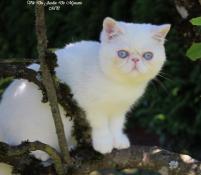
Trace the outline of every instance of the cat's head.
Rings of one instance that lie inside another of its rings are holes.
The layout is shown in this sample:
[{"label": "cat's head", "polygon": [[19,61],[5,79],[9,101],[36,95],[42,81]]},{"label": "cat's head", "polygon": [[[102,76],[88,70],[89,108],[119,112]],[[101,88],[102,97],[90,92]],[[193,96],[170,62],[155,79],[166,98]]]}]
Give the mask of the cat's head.
[{"label": "cat's head", "polygon": [[164,63],[166,58],[164,44],[166,36],[170,28],[169,24],[160,25],[144,24],[139,24],[120,22],[114,20],[114,19],[108,17],[103,20],[103,29],[101,33],[101,41],[100,58],[101,68],[106,75],[115,80],[121,82],[128,82],[128,83],[144,81],[148,81],[154,78],[158,73],[162,67]]}]

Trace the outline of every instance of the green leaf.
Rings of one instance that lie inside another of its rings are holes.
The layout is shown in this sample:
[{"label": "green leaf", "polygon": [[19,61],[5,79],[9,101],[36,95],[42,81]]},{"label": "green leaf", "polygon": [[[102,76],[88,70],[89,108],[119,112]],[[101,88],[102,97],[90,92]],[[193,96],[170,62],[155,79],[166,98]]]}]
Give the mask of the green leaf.
[{"label": "green leaf", "polygon": [[49,51],[54,52],[59,48],[48,48]]},{"label": "green leaf", "polygon": [[167,117],[163,114],[160,114],[156,115],[154,119],[157,120],[163,121],[166,120]]},{"label": "green leaf", "polygon": [[189,21],[193,24],[191,25],[201,26],[201,17],[195,17],[197,18],[193,18]]},{"label": "green leaf", "polygon": [[187,50],[186,55],[188,57],[193,61],[197,61],[196,60],[201,58],[201,43],[193,43],[191,47]]}]

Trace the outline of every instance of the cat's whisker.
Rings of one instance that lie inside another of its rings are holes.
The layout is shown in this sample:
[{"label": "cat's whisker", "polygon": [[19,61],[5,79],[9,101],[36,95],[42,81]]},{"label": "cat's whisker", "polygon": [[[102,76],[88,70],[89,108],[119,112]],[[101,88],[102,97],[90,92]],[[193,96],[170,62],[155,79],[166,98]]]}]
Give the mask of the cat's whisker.
[{"label": "cat's whisker", "polygon": [[[172,83],[173,79],[172,81],[171,79],[167,77],[167,74],[161,71],[160,71],[157,76],[158,76],[165,79],[166,80],[171,81]],[[153,68],[153,65],[150,61],[150,67]],[[149,69],[149,66],[148,67]]]},{"label": "cat's whisker", "polygon": [[166,90],[164,91],[168,93],[168,90],[162,81],[160,81],[157,77],[154,79],[153,80],[159,84],[163,89],[164,90]]},{"label": "cat's whisker", "polygon": [[162,71],[159,72],[162,73],[164,75],[168,75],[168,74]]},{"label": "cat's whisker", "polygon": [[160,74],[160,73],[156,76],[158,76],[165,79],[165,80],[172,81],[174,81],[168,78],[163,75]]},{"label": "cat's whisker", "polygon": [[[167,78],[171,77],[170,76],[170,75],[162,71],[159,72],[159,73],[167,77]],[[168,77],[166,76],[169,76],[170,77]]]},{"label": "cat's whisker", "polygon": [[[154,78],[151,82],[150,80],[150,83],[154,88],[156,91],[157,93],[158,91],[158,84],[161,88],[162,87],[163,90],[167,93],[168,93],[168,91],[164,84],[159,80],[155,78],[155,80]],[[155,83],[154,84],[154,82],[155,82]]]},{"label": "cat's whisker", "polygon": [[[162,71],[161,69],[159,73],[164,75],[165,76],[170,76],[168,73],[164,72],[163,73],[163,69]],[[150,63],[150,64],[154,65],[151,63]]]},{"label": "cat's whisker", "polygon": [[[161,81],[156,77],[152,80],[156,82],[168,93],[168,90],[162,82],[163,81]],[[150,66],[147,66],[150,71],[153,70],[150,68],[153,68],[153,64],[150,64]],[[163,77],[164,76],[157,74],[165,79],[167,77]],[[152,83],[154,84],[153,81]]]}]

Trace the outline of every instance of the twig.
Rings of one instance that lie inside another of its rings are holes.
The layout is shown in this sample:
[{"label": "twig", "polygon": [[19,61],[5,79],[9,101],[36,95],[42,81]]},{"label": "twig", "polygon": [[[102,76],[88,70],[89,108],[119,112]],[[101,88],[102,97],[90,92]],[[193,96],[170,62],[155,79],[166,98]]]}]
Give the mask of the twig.
[{"label": "twig", "polygon": [[7,144],[0,142],[0,149],[1,147],[0,154],[0,162],[6,162],[12,165],[12,160],[16,158],[16,157],[20,159],[22,155],[30,153],[32,151],[40,150],[45,152],[51,157],[54,162],[55,169],[58,174],[59,175],[63,175],[64,173],[64,169],[62,166],[62,162],[59,153],[53,148],[48,145],[38,141],[34,141],[36,142],[24,142],[21,144],[17,146],[10,146]]},{"label": "twig", "polygon": [[10,59],[4,58],[0,58],[0,64],[23,64],[21,63],[25,64],[29,64],[38,63],[36,64],[40,63],[39,60],[35,59],[33,59],[25,58],[27,59],[23,58],[8,58]]},{"label": "twig", "polygon": [[[71,159],[69,155],[67,143],[64,131],[64,129],[58,105],[56,92],[55,87],[55,83],[53,79],[49,70],[46,58],[47,48],[47,44],[46,29],[44,15],[44,7],[41,5],[36,5],[35,13],[36,15],[36,32],[38,44],[38,52],[42,74],[42,80],[44,85],[47,92],[48,100],[49,100],[52,113],[53,117],[55,123],[56,131],[58,138],[59,145],[61,150],[61,154],[63,157],[64,162],[70,165],[71,163]],[[44,4],[44,0],[40,0],[43,2]]]}]

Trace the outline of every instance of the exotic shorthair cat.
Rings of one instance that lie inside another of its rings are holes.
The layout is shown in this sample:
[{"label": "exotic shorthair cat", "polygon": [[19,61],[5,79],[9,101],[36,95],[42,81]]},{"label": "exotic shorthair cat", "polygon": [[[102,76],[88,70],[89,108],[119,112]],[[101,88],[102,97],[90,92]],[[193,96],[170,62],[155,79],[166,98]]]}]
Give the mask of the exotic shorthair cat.
[{"label": "exotic shorthair cat", "polygon": [[[116,21],[108,17],[103,20],[103,28],[100,38],[100,42],[90,41],[83,41],[70,44],[64,48],[56,51],[58,66],[56,69],[56,74],[59,79],[69,85],[80,107],[84,109],[88,121],[92,129],[92,144],[94,149],[103,154],[111,152],[115,148],[119,149],[128,148],[130,144],[127,136],[123,133],[123,129],[125,121],[125,116],[131,107],[143,94],[148,84],[160,71],[166,59],[164,44],[166,35],[170,28],[169,24],[160,25],[128,23]],[[38,140],[58,149],[57,139],[49,105],[41,102],[42,96],[41,92],[36,85],[26,80],[15,80],[6,90],[2,98],[0,105],[0,141],[6,142],[12,145],[20,144],[24,140],[34,141]],[[65,116],[64,110],[60,107],[63,122],[65,129],[67,140],[70,141],[72,123]],[[44,153],[38,151],[34,153],[36,157],[45,160],[48,158]],[[31,68],[37,70],[39,65],[32,65]]]}]

